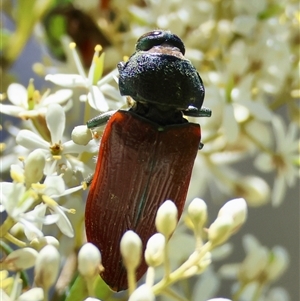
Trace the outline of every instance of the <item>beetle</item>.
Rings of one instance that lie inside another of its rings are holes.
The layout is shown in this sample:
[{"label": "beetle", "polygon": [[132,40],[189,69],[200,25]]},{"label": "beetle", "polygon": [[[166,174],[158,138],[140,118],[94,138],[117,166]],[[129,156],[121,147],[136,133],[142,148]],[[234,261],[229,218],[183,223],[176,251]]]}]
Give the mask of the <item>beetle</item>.
[{"label": "beetle", "polygon": [[[127,274],[122,262],[119,245],[122,235],[128,230],[134,230],[141,238],[144,250],[147,241],[155,232],[155,216],[160,205],[167,199],[173,200],[178,209],[178,219],[182,213],[185,202],[193,166],[198,150],[202,148],[200,128],[199,124],[191,123],[183,116],[209,117],[212,111],[202,107],[205,93],[203,83],[198,73],[189,60],[184,57],[185,49],[183,42],[178,36],[168,31],[155,30],[145,34],[138,39],[135,52],[127,61],[118,63],[120,93],[133,98],[135,102],[130,110],[121,110],[96,117],[88,122],[87,127],[92,128],[107,122],[101,141],[95,173],[92,180],[86,204],[85,221],[87,240],[97,246],[102,254],[104,270],[100,273],[104,281],[115,291],[127,289]],[[147,266],[144,259],[135,274],[139,280],[146,271]]]}]

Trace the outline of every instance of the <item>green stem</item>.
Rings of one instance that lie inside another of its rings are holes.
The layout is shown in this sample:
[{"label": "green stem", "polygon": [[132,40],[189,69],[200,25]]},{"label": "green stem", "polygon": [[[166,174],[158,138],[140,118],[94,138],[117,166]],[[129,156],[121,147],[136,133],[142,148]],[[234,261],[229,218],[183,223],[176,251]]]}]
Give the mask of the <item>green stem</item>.
[{"label": "green stem", "polygon": [[4,222],[0,227],[0,237],[5,237],[5,236],[8,232],[15,224],[16,223],[12,218],[8,216]]},{"label": "green stem", "polygon": [[168,255],[169,251],[168,253],[168,246],[169,246],[168,242],[168,238],[166,237],[165,236],[166,242],[164,249],[164,272],[165,270],[164,278],[168,278],[170,274],[171,269],[170,267],[170,263]]},{"label": "green stem", "polygon": [[27,42],[32,32],[35,25],[49,9],[52,6],[53,0],[49,0],[39,1],[33,0],[29,1],[25,0],[20,0],[15,3],[17,4],[16,11],[16,30],[11,36],[3,52],[5,60],[8,64],[12,64],[19,56]]},{"label": "green stem", "polygon": [[129,296],[131,295],[136,288],[136,284],[135,269],[133,269],[129,267],[127,267],[127,271],[128,285],[128,292]]},{"label": "green stem", "polygon": [[232,301],[238,301],[240,297],[247,285],[248,284],[243,283],[245,284],[240,285],[242,286],[237,290],[238,291],[234,293],[232,297]]},{"label": "green stem", "polygon": [[202,248],[200,252],[196,250],[189,258],[186,262],[183,263],[180,267],[170,274],[168,278],[164,278],[159,282],[155,285],[153,287],[153,291],[156,296],[158,294],[165,290],[166,287],[179,280],[183,277],[185,271],[186,271],[199,262],[205,255],[205,254],[211,250],[212,246],[210,242],[207,242]]},{"label": "green stem", "polygon": [[84,277],[85,282],[88,293],[88,296],[91,297],[95,297],[94,284],[94,278],[88,277]]},{"label": "green stem", "polygon": [[170,298],[171,299],[178,301],[189,301],[189,300],[183,297],[181,297],[175,292],[169,288],[165,288],[167,289],[164,289],[163,294]]},{"label": "green stem", "polygon": [[149,266],[147,270],[145,283],[150,287],[152,287],[154,282],[155,276],[155,268],[151,266]]},{"label": "green stem", "polygon": [[263,289],[263,285],[261,284],[259,284],[256,289],[253,296],[253,301],[258,301],[261,295],[262,289]]},{"label": "green stem", "polygon": [[5,234],[4,238],[8,240],[10,242],[21,248],[23,248],[27,246],[27,244],[20,240],[16,238],[8,232],[8,233]]},{"label": "green stem", "polygon": [[43,301],[48,301],[49,289],[45,288],[43,288],[44,292],[44,297]]},{"label": "green stem", "polygon": [[85,104],[84,114],[84,118],[83,122],[85,123],[89,120],[91,119],[91,108],[89,104],[88,105],[88,101],[86,101]]}]

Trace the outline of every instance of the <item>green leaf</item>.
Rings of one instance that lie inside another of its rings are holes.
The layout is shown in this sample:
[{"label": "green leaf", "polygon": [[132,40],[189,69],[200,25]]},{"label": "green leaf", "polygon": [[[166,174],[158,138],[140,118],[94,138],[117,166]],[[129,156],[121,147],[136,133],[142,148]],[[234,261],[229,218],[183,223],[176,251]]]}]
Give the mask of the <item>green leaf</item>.
[{"label": "green leaf", "polygon": [[0,47],[0,51],[2,51],[6,46],[8,42],[10,37],[12,34],[12,32],[4,28],[1,28],[0,33],[0,42],[1,40]]},{"label": "green leaf", "polygon": [[[66,298],[65,301],[82,301],[89,297],[88,291],[85,280],[84,279],[81,275],[78,275],[71,288],[70,289],[69,293]],[[102,278],[97,276],[93,284],[95,296],[97,298],[104,301],[111,297],[113,293],[107,285],[102,279]]]},{"label": "green leaf", "polygon": [[284,10],[285,6],[284,6],[281,4],[275,4],[268,6],[266,10],[260,13],[258,16],[259,19],[264,20],[280,15]]},{"label": "green leaf", "polygon": [[70,290],[68,296],[67,296],[65,301],[81,301],[85,300],[88,296],[88,293],[85,281],[80,274],[78,276],[75,281]]},{"label": "green leaf", "polygon": [[103,280],[101,277],[97,277],[95,282],[94,285],[94,290],[97,298],[101,300],[106,300],[110,297],[112,296],[113,292],[109,287]]}]

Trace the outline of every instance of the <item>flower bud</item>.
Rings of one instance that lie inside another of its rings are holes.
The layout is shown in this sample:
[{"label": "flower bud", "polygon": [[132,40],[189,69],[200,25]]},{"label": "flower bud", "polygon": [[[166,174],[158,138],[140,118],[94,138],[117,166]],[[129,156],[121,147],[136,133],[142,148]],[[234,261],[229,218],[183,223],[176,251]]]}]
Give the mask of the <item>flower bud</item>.
[{"label": "flower bud", "polygon": [[178,221],[178,213],[176,205],[171,201],[167,200],[160,206],[157,212],[156,217],[155,224],[158,231],[159,232],[163,234],[166,238],[170,237],[174,231],[177,225]]},{"label": "flower bud", "polygon": [[128,301],[155,301],[155,297],[154,294],[149,286],[145,284],[143,284],[134,291],[131,295]]},{"label": "flower bud", "polygon": [[101,301],[101,300],[96,298],[90,297],[89,297],[83,301]]},{"label": "flower bud", "polygon": [[4,269],[7,269],[11,271],[17,271],[24,270],[30,268],[35,264],[37,256],[38,256],[38,252],[32,248],[31,248],[26,247],[22,249],[18,249],[12,252],[6,257],[2,263]]},{"label": "flower bud", "polygon": [[126,232],[125,233],[122,238],[120,244],[120,248],[123,259],[124,264],[127,269],[136,269],[139,264],[141,260],[142,242],[139,236],[134,232],[130,230]]},{"label": "flower bud", "polygon": [[148,240],[145,252],[145,259],[148,266],[154,267],[158,266],[163,263],[164,258],[165,238],[161,233],[156,233]]},{"label": "flower bud", "polygon": [[90,129],[88,129],[86,125],[82,125],[80,126],[76,126],[73,130],[71,136],[73,142],[79,145],[87,145],[92,138],[92,133]]},{"label": "flower bud", "polygon": [[208,230],[208,239],[213,245],[217,245],[221,244],[227,240],[230,236],[232,232],[233,226],[233,219],[229,216],[225,215],[217,218],[214,223],[211,224]]},{"label": "flower bud", "polygon": [[30,243],[30,245],[34,248],[38,250],[40,250],[47,245],[52,245],[58,249],[59,245],[59,242],[55,237],[51,236],[43,236],[45,237],[40,237],[33,239]]},{"label": "flower bud", "polygon": [[93,277],[99,273],[99,269],[101,262],[101,254],[98,248],[91,243],[85,243],[87,244],[83,245],[78,254],[78,270],[81,275],[85,277]]},{"label": "flower bud", "polygon": [[36,183],[40,181],[44,175],[43,171],[45,166],[46,160],[45,155],[43,151],[39,149],[36,149],[30,153],[25,161],[25,166],[24,171],[25,179],[27,187],[29,187],[32,183]]},{"label": "flower bud", "polygon": [[55,282],[59,271],[60,263],[60,255],[58,251],[55,247],[51,245],[46,245],[39,253],[36,261],[34,275],[34,280],[37,286],[41,287],[45,290],[48,290]]},{"label": "flower bud", "polygon": [[223,205],[223,207],[219,210],[218,217],[225,216],[230,216],[233,220],[233,232],[231,233],[235,233],[242,225],[245,221],[247,217],[247,205],[246,201],[242,198],[238,198],[227,202],[227,203]]},{"label": "flower bud", "polygon": [[266,182],[266,181],[261,178],[254,176],[247,176],[247,177],[240,178],[236,184],[236,189],[241,192],[242,190],[242,196],[247,200],[247,204],[250,206],[257,207],[264,205],[268,202],[270,194],[270,188]]},{"label": "flower bud", "polygon": [[201,199],[199,198],[195,198],[190,204],[188,207],[188,214],[194,226],[194,228],[198,230],[202,228],[205,223],[207,219],[207,206],[205,202]]}]

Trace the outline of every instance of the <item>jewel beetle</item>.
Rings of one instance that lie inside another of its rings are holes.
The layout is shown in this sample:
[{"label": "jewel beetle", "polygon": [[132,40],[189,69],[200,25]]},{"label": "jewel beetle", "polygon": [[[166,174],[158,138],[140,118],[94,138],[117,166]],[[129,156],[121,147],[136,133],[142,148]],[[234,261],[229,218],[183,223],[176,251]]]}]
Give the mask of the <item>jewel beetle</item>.
[{"label": "jewel beetle", "polygon": [[[145,34],[138,39],[135,52],[127,61],[118,63],[120,93],[133,98],[135,103],[130,110],[120,110],[110,113],[105,113],[89,121],[87,125],[91,129],[107,122],[100,145],[96,169],[91,184],[86,204],[85,221],[87,240],[97,246],[101,251],[104,270],[101,274],[104,281],[115,291],[127,289],[127,274],[123,265],[119,247],[121,238],[127,230],[133,230],[141,237],[144,249],[148,240],[155,232],[155,218],[158,207],[168,198],[176,204],[179,218],[183,211],[194,161],[198,151],[202,147],[200,125],[188,122],[184,115],[196,117],[209,117],[211,113],[210,109],[202,108],[205,93],[203,83],[198,73],[189,60],[184,57],[185,47],[181,39],[168,31],[156,30]],[[136,272],[136,276],[139,280],[148,268],[143,260]]]}]

